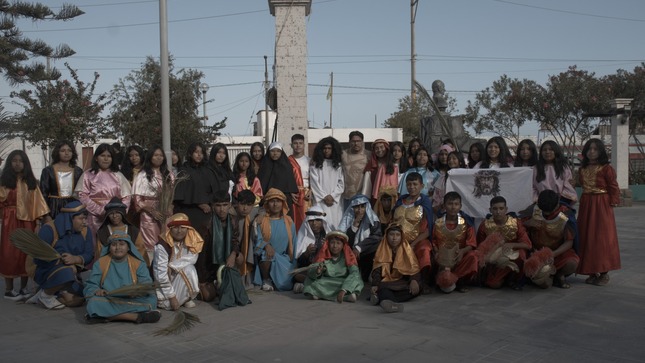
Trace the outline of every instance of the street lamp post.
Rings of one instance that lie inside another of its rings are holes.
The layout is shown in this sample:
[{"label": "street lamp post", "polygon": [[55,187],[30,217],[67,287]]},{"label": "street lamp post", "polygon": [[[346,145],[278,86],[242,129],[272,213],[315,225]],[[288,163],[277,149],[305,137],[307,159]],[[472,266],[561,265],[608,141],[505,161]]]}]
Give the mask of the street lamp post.
[{"label": "street lamp post", "polygon": [[201,83],[199,87],[200,91],[202,92],[203,100],[203,114],[204,126],[204,130],[206,130],[207,124],[206,105],[207,101],[206,100],[206,94],[208,91],[210,87],[207,83]]}]

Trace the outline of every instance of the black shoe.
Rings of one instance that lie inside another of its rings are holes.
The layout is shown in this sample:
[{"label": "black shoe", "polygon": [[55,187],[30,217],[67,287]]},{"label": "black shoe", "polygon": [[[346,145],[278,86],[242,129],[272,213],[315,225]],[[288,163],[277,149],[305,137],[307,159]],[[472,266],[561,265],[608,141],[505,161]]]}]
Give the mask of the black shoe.
[{"label": "black shoe", "polygon": [[90,316],[86,314],[85,316],[85,320],[87,324],[92,325],[97,324],[108,323],[108,322],[107,318],[99,317],[90,317]]},{"label": "black shoe", "polygon": [[157,310],[151,310],[153,311],[142,312],[138,313],[138,316],[136,322],[137,324],[144,323],[155,323],[159,321],[161,316],[161,313]]}]

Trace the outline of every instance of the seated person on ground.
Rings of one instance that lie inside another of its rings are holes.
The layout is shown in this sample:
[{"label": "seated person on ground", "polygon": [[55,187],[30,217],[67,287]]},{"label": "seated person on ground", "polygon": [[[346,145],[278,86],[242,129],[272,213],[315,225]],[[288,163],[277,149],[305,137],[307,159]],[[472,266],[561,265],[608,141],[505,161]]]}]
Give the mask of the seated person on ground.
[{"label": "seated person on ground", "polygon": [[571,287],[566,281],[566,277],[575,272],[579,262],[579,258],[575,250],[576,232],[575,223],[569,208],[560,204],[560,197],[556,192],[547,189],[539,193],[537,204],[531,217],[523,223],[527,228],[533,247],[533,252],[525,264],[524,271],[525,275],[530,278],[533,283],[542,288],[547,288],[553,285],[563,288]]},{"label": "seated person on ground", "polygon": [[99,260],[94,263],[92,271],[84,290],[84,294],[88,302],[86,307],[87,311],[86,319],[89,324],[113,321],[129,321],[137,323],[155,323],[160,319],[161,313],[156,309],[157,303],[156,295],[154,291],[144,296],[138,297],[133,297],[125,295],[113,296],[108,295],[111,291],[134,284],[146,284],[153,283],[143,258],[136,248],[128,235],[117,233],[110,237],[108,246],[103,247]]},{"label": "seated person on ground", "polygon": [[490,200],[490,210],[491,216],[480,224],[477,235],[477,249],[480,265],[485,264],[482,283],[491,288],[501,288],[505,282],[514,289],[520,289],[523,275],[522,269],[528,252],[531,248],[531,243],[526,231],[520,219],[509,213],[505,197],[497,196]]},{"label": "seated person on ground", "polygon": [[379,218],[381,226],[381,231],[383,236],[385,234],[385,230],[392,221],[393,217],[394,206],[398,198],[398,194],[395,188],[391,187],[387,188],[383,188],[380,192],[373,209]]},{"label": "seated person on ground", "polygon": [[349,244],[358,262],[363,280],[367,281],[371,271],[375,252],[378,245],[382,237],[382,233],[379,218],[372,209],[368,197],[362,194],[358,194],[350,199],[347,207],[342,216],[338,229],[344,232],[349,237]]},{"label": "seated person on ground", "polygon": [[129,235],[131,240],[133,241],[139,253],[143,256],[147,266],[151,266],[152,262],[149,258],[142,235],[137,227],[130,223],[126,217],[126,205],[118,198],[114,196],[105,207],[105,219],[97,233],[97,237],[96,246],[94,251],[95,255],[95,259],[99,259],[102,248],[108,245],[109,237],[114,233],[118,232]]},{"label": "seated person on ground", "polygon": [[92,262],[94,255],[94,246],[92,232],[88,233],[87,222],[88,212],[80,201],[72,201],[64,206],[54,220],[42,226],[39,232],[39,237],[54,248],[61,255],[61,259],[50,262],[34,259],[36,266],[34,281],[39,285],[40,289],[27,303],[34,303],[39,302],[49,309],[59,309],[67,306],[74,307],[83,305],[83,287],[80,277],[80,273],[83,268]]},{"label": "seated person on ground", "polygon": [[[326,218],[326,214],[320,206],[312,206],[305,214],[305,223],[302,224],[298,232],[296,241],[297,247],[296,255],[298,268],[306,267],[313,263],[316,257],[318,252],[323,246],[326,234],[330,231]],[[301,272],[294,275],[294,284],[293,293],[301,293],[304,287],[304,283],[307,276],[307,272]]]},{"label": "seated person on ground", "polygon": [[411,247],[403,236],[403,228],[397,224],[389,224],[384,237],[378,246],[374,261],[374,268],[371,274],[372,279],[370,301],[374,305],[379,304],[386,313],[404,311],[401,302],[407,301],[419,295],[421,278],[420,269],[416,256]]},{"label": "seated person on ground", "polygon": [[348,237],[341,231],[332,231],[325,237],[325,242],[315,258],[315,264],[310,267],[304,286],[304,294],[316,300],[321,299],[336,301],[341,304],[344,301],[355,302],[363,287],[364,287],[354,254],[348,244]]},{"label": "seated person on ground", "polygon": [[254,274],[255,262],[253,251],[254,232],[252,223],[258,212],[258,208],[255,206],[256,200],[256,195],[250,190],[242,190],[237,195],[234,206],[239,235],[240,247],[240,252],[243,256],[245,262],[239,268],[240,275],[242,276],[245,287],[249,288],[253,286],[252,282]]},{"label": "seated person on ground", "polygon": [[256,269],[254,283],[261,286],[263,291],[272,291],[276,289],[280,291],[290,291],[293,287],[292,277],[289,272],[296,266],[295,252],[296,248],[296,234],[294,222],[288,214],[288,203],[285,194],[278,189],[270,188],[264,197],[264,206],[267,213],[256,218],[256,233],[257,239],[254,248],[254,252],[258,259],[260,267]]},{"label": "seated person on ground", "polygon": [[446,214],[436,220],[433,230],[432,246],[434,263],[437,267],[436,284],[444,293],[449,293],[456,289],[460,292],[467,292],[470,284],[478,271],[478,261],[476,253],[472,250],[477,247],[472,218],[461,211],[461,196],[455,191],[444,194],[444,203]]},{"label": "seated person on ground", "polygon": [[153,271],[155,280],[161,285],[157,289],[157,307],[169,310],[178,310],[181,305],[190,308],[195,306],[194,300],[199,293],[199,284],[196,270],[194,265],[203,246],[203,240],[191,225],[187,215],[180,212],[171,217],[167,224],[168,229],[160,237],[159,242],[155,245]]}]

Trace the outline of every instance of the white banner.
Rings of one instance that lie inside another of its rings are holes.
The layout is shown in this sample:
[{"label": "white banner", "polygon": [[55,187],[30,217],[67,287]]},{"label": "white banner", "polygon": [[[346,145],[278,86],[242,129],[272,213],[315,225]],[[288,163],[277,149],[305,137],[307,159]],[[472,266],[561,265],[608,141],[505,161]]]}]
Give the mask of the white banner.
[{"label": "white banner", "polygon": [[446,192],[455,191],[462,196],[462,210],[473,217],[478,218],[483,218],[489,213],[490,201],[494,196],[501,196],[506,199],[509,212],[518,212],[526,208],[533,203],[533,169],[528,167],[517,167],[513,168],[481,169],[453,169],[449,171],[446,186]]}]

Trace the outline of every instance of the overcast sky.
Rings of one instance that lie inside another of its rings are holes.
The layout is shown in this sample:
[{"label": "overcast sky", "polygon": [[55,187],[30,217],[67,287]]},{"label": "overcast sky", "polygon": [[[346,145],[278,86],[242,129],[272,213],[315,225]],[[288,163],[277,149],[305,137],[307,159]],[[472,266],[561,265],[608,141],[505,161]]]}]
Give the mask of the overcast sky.
[{"label": "overcast sky", "polygon": [[[564,71],[571,65],[603,75],[613,73],[619,68],[631,70],[645,60],[645,0],[509,0],[419,0],[416,25],[417,80],[428,88],[435,79],[443,79],[449,94],[457,99],[458,111],[462,111],[474,95],[505,74],[515,78],[528,78],[544,85],[549,75]],[[334,72],[333,127],[373,127],[376,118],[379,125],[398,109],[398,99],[410,93],[410,0],[314,0],[307,22],[308,42],[308,117],[312,127],[322,127],[329,118],[329,103],[326,99],[330,72]],[[207,112],[211,121],[229,117],[224,135],[251,135],[255,114],[264,107],[262,82],[264,78],[264,55],[268,55],[271,68],[276,25],[265,0],[168,0],[169,49],[175,58],[175,68],[195,68],[205,73],[204,82],[209,84]],[[26,37],[42,39],[52,45],[67,43],[78,53],[67,60],[73,68],[77,68],[82,79],[89,82],[94,71],[100,72],[99,91],[109,91],[118,80],[139,67],[147,56],[159,57],[159,1],[95,0],[66,1],[77,4],[86,14],[68,22],[19,23]],[[15,111],[8,97],[10,88],[3,79],[0,83],[0,99],[8,110]],[[536,134],[537,127],[530,125],[521,130],[523,134]],[[63,1],[41,1],[52,8],[60,6]],[[54,65],[64,69],[62,60]]]}]

